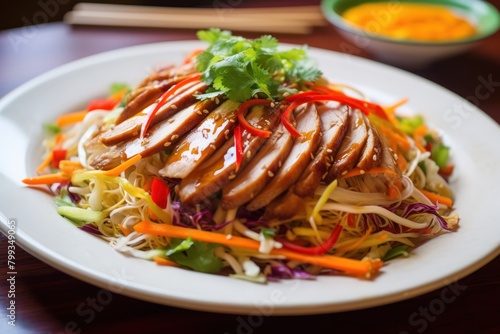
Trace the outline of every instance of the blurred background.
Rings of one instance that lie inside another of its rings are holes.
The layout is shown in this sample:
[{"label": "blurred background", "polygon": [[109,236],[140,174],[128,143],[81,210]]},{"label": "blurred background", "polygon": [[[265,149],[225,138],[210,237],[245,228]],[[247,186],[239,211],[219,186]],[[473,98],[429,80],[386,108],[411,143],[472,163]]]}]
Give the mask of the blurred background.
[{"label": "blurred background", "polygon": [[[39,24],[58,21],[61,21],[65,13],[70,11],[78,2],[123,4],[132,5],[172,6],[177,7],[207,7],[213,4],[215,0],[84,0],[18,0],[14,1],[4,1],[0,13],[0,30],[26,26],[26,25]],[[250,3],[254,0],[237,0],[233,2],[241,2]],[[288,1],[282,1],[284,5]]]},{"label": "blurred background", "polygon": [[[30,25],[61,21],[65,13],[72,10],[75,5],[80,2],[93,3],[122,4],[129,5],[163,6],[180,7],[214,7],[218,2],[236,6],[243,5],[247,7],[257,6],[262,7],[268,6],[267,1],[263,0],[18,0],[14,1],[6,1],[2,2],[2,9],[0,12],[0,30],[15,28]],[[272,2],[273,6],[285,6],[291,2],[287,0],[276,0]],[[319,4],[319,0],[308,1],[304,0],[303,5],[314,5]]]}]

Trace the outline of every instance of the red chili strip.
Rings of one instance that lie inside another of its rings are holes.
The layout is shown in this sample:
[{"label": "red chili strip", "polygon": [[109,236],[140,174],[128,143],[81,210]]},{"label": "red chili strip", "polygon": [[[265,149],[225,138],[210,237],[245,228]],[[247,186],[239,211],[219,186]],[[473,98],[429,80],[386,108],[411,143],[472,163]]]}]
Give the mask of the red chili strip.
[{"label": "red chili strip", "polygon": [[238,171],[241,164],[242,159],[243,155],[242,133],[242,130],[240,125],[236,125],[234,129],[234,140],[236,159],[236,171]]},{"label": "red chili strip", "polygon": [[248,100],[241,104],[237,112],[237,116],[239,124],[247,131],[251,134],[257,136],[267,138],[273,133],[270,131],[264,130],[256,128],[249,123],[248,122],[245,117],[247,113],[248,109],[256,105],[268,105],[272,103],[272,101],[265,99],[252,99]]},{"label": "red chili strip", "polygon": [[197,73],[181,81],[177,84],[172,87],[168,90],[161,96],[160,100],[155,107],[148,117],[147,121],[142,124],[140,136],[143,139],[155,115],[162,106],[166,103],[167,99],[173,95],[181,88],[193,82],[200,80],[201,73]]},{"label": "red chili strip", "polygon": [[387,115],[381,106],[375,103],[370,102],[358,99],[347,95],[341,92],[333,90],[329,88],[316,85],[309,84],[309,87],[315,91],[319,92],[328,96],[336,97],[339,99],[338,102],[342,102],[352,106],[359,109],[367,115],[371,113],[375,114],[377,116],[386,120],[390,120]]},{"label": "red chili strip", "polygon": [[295,137],[301,137],[301,133],[297,131],[294,125],[292,124],[291,119],[291,115],[296,108],[300,105],[308,101],[307,100],[299,99],[297,99],[292,102],[285,110],[282,114],[281,117],[282,124],[283,124],[285,128],[289,131],[289,133]]},{"label": "red chili strip", "polygon": [[292,251],[304,254],[313,255],[321,255],[325,253],[332,248],[338,239],[343,228],[339,223],[332,231],[330,235],[324,243],[318,246],[314,247],[305,247],[297,245],[291,242],[284,238],[275,238],[275,241],[282,243],[283,247]]}]

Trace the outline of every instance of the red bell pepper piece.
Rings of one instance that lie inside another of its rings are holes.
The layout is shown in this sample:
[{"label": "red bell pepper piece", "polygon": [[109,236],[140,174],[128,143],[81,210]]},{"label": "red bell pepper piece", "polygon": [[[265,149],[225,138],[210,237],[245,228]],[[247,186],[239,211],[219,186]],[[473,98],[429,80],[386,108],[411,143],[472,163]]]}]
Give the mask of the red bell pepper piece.
[{"label": "red bell pepper piece", "polygon": [[62,148],[54,148],[52,151],[52,164],[54,168],[59,168],[59,164],[61,160],[65,160],[67,155],[67,150]]},{"label": "red bell pepper piece", "polygon": [[90,111],[98,109],[107,110],[112,110],[115,108],[119,101],[117,101],[113,99],[97,99],[93,100],[88,104],[87,111]]},{"label": "red bell pepper piece", "polygon": [[170,190],[166,183],[162,180],[159,178],[155,177],[152,182],[151,187],[151,197],[154,203],[158,205],[160,208],[164,209],[167,207]]}]

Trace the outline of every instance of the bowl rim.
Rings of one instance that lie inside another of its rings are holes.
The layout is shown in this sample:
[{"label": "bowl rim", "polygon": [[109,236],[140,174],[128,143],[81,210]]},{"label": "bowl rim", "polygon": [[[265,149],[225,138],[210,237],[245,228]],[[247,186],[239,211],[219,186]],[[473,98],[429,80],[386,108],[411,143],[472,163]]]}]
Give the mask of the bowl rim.
[{"label": "bowl rim", "polygon": [[481,13],[480,17],[487,15],[491,16],[494,21],[490,22],[487,29],[478,33],[471,37],[443,42],[444,41],[434,42],[420,41],[416,40],[396,39],[386,37],[363,30],[347,23],[334,8],[335,5],[341,2],[349,3],[348,7],[352,7],[361,3],[368,2],[389,2],[389,0],[362,0],[358,1],[346,0],[322,0],[320,5],[323,15],[334,27],[355,34],[365,36],[372,39],[389,43],[418,46],[426,46],[430,47],[459,45],[477,42],[490,36],[497,32],[500,28],[500,14],[496,7],[488,2],[481,0],[472,1],[468,0],[444,0],[439,1],[419,0],[415,1],[411,0],[400,0],[397,2],[405,2],[443,5],[449,7],[464,7],[472,9],[479,8]]}]

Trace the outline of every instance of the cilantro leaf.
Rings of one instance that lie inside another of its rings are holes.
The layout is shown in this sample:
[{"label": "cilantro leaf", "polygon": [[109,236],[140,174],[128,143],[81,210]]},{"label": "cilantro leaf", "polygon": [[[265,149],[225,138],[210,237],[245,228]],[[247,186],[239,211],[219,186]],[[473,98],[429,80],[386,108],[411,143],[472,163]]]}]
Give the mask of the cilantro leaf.
[{"label": "cilantro leaf", "polygon": [[199,54],[196,59],[197,63],[197,70],[202,73],[202,80],[212,87],[206,93],[198,96],[199,100],[215,94],[225,94],[231,100],[238,102],[243,102],[257,95],[265,98],[272,99],[279,94],[280,85],[286,80],[290,83],[304,81],[313,81],[323,74],[314,67],[311,60],[307,57],[306,48],[296,48],[284,51],[278,50],[279,44],[277,39],[269,35],[264,35],[254,40],[249,40],[239,36],[233,36],[230,32],[217,29],[198,31],[198,38],[209,43],[205,51]]},{"label": "cilantro leaf", "polygon": [[172,239],[166,254],[170,259],[179,264],[199,272],[214,273],[218,273],[221,269],[223,264],[221,259],[215,256],[214,250],[219,245],[192,240],[190,237],[185,240],[179,239]]}]

